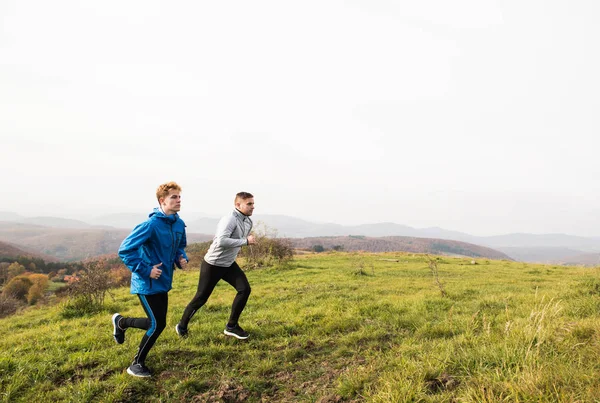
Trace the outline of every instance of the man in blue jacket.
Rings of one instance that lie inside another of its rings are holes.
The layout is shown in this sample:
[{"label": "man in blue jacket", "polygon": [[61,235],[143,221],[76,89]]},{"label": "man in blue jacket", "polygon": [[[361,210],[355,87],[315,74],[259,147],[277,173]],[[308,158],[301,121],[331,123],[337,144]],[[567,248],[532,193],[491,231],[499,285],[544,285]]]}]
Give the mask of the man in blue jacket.
[{"label": "man in blue jacket", "polygon": [[175,181],[159,185],[156,194],[159,205],[149,216],[148,220],[136,226],[131,233],[122,243],[119,249],[119,256],[127,267],[132,271],[131,284],[131,293],[137,295],[148,318],[138,318],[124,317],[116,312],[112,318],[114,339],[119,345],[124,342],[126,328],[137,328],[146,330],[133,361],[127,370],[128,374],[139,377],[149,377],[152,373],[145,363],[146,356],[165,327],[168,304],[168,293],[172,287],[173,274],[176,266],[183,269],[189,261],[185,252],[186,242],[185,223],[177,216],[181,206],[181,187]]},{"label": "man in blue jacket", "polygon": [[230,316],[224,330],[224,334],[239,339],[245,339],[249,337],[248,333],[239,326],[238,321],[249,297],[251,290],[247,277],[235,261],[242,246],[256,244],[255,236],[250,234],[253,224],[250,218],[254,209],[254,196],[247,192],[239,192],[236,196],[234,202],[234,210],[220,220],[212,243],[201,264],[199,281],[196,294],[185,309],[180,322],[176,325],[175,330],[180,337],[186,337],[188,333],[188,323],[194,315],[207,301],[218,282],[222,279],[235,288],[237,292],[233,302]]}]

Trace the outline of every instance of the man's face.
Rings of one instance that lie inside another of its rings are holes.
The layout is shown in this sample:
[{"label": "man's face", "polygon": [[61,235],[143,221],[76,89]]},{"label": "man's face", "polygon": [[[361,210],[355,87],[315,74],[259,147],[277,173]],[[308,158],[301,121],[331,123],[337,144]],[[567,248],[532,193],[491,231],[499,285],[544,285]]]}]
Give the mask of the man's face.
[{"label": "man's face", "polygon": [[247,216],[251,216],[253,212],[254,208],[254,198],[250,198],[246,199],[241,199],[236,202],[236,208],[243,214]]},{"label": "man's face", "polygon": [[180,191],[171,189],[166,197],[160,199],[160,204],[165,214],[170,215],[174,214],[180,211],[181,205],[181,200]]}]

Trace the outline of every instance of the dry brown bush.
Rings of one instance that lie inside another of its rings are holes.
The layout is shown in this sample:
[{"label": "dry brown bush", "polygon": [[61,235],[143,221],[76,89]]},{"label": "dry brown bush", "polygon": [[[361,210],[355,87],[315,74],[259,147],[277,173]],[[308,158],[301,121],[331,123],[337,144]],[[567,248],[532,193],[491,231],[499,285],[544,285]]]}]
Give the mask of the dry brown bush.
[{"label": "dry brown bush", "polygon": [[123,265],[116,267],[112,267],[110,270],[110,275],[112,283],[112,286],[116,288],[116,287],[129,286],[131,281],[131,271]]},{"label": "dry brown bush", "polygon": [[246,259],[245,268],[252,269],[276,265],[281,265],[287,263],[293,259],[293,249],[291,241],[286,238],[277,238],[277,231],[270,230],[265,224],[258,224],[254,234],[257,243],[241,249],[240,256]]},{"label": "dry brown bush", "polygon": [[24,305],[21,301],[9,295],[2,293],[0,296],[0,318],[6,317],[11,315],[15,313],[20,307]]},{"label": "dry brown bush", "polygon": [[186,247],[186,253],[189,259],[187,267],[188,270],[193,269],[197,269],[201,265],[202,261],[210,246],[213,241],[204,242],[191,244]]},{"label": "dry brown bush", "polygon": [[105,296],[109,289],[113,287],[113,282],[110,273],[110,267],[103,261],[94,261],[86,263],[84,271],[79,273],[79,280],[70,285],[70,296],[81,297],[93,305],[103,306]]},{"label": "dry brown bush", "polygon": [[79,316],[100,311],[103,306],[106,294],[110,293],[110,289],[115,287],[115,282],[111,275],[111,265],[107,260],[103,260],[89,261],[84,264],[85,269],[79,272],[77,281],[72,282],[68,287],[66,291],[69,297],[66,303],[63,307],[62,315],[67,318]]}]

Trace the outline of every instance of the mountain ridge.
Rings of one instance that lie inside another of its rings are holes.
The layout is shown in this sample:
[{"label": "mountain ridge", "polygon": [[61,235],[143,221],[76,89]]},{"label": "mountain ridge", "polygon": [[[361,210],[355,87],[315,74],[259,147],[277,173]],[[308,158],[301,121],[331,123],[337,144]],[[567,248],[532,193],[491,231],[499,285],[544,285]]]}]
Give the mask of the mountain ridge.
[{"label": "mountain ridge", "polygon": [[17,259],[22,257],[31,258],[35,258],[40,259],[46,262],[56,262],[59,260],[54,257],[49,255],[33,252],[24,248],[20,246],[15,245],[8,242],[0,241],[0,257],[4,258],[13,259]]},{"label": "mountain ridge", "polygon": [[[19,248],[34,250],[41,254],[53,256],[62,261],[77,261],[100,255],[115,253],[118,249],[123,239],[129,234],[131,230],[111,228],[107,229],[94,227],[86,228],[61,228],[21,223],[0,221],[0,241],[15,245]],[[201,242],[213,239],[212,235],[205,234],[187,233],[188,243]]]},{"label": "mountain ridge", "polygon": [[433,238],[426,238],[395,236],[379,237],[380,238],[357,236],[335,236],[331,237],[297,238],[291,239],[292,245],[297,248],[308,249],[313,249],[317,245],[321,246],[326,249],[335,249],[340,247],[345,251],[393,252],[398,251],[413,253],[429,253],[438,255],[459,256],[463,257],[486,258],[496,260],[514,260],[507,255],[499,251],[486,247],[459,241],[445,240]]},{"label": "mountain ridge", "polygon": [[[338,236],[361,235],[369,237],[402,236],[422,238],[431,238],[464,242],[487,247],[503,252],[513,259],[530,262],[551,263],[566,261],[592,253],[600,253],[600,237],[587,237],[563,234],[545,234],[513,233],[489,236],[478,236],[439,227],[416,228],[391,222],[370,223],[357,225],[344,225],[332,223],[319,223],[281,214],[254,214],[253,219],[256,229],[263,224],[279,237],[294,238],[305,238],[325,236]],[[90,221],[67,219],[56,217],[25,217],[9,212],[0,212],[0,217],[10,217],[10,223],[24,223],[49,227],[68,228],[117,230],[121,229],[130,231],[133,227],[147,218],[146,213],[119,213],[100,216]],[[202,234],[210,237],[214,232],[220,219],[199,213],[190,213],[188,220],[185,213],[180,216],[185,220],[188,233]],[[590,260],[585,258],[585,263]]]}]

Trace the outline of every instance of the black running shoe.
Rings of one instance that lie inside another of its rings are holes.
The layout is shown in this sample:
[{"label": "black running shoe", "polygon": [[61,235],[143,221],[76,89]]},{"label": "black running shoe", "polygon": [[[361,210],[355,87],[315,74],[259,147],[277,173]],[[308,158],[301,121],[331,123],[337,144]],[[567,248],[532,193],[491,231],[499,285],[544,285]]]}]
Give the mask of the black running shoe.
[{"label": "black running shoe", "polygon": [[232,327],[228,326],[225,327],[224,334],[226,335],[235,337],[238,339],[244,340],[248,338],[249,334],[245,331],[237,324],[236,325]]},{"label": "black running shoe", "polygon": [[150,377],[153,375],[152,374],[149,368],[142,364],[138,364],[132,363],[130,367],[128,367],[127,372],[129,374],[136,377]]},{"label": "black running shoe", "polygon": [[187,328],[184,328],[180,327],[179,323],[175,326],[175,330],[178,336],[182,338],[186,338],[188,336],[188,332]]},{"label": "black running shoe", "polygon": [[113,331],[113,335],[115,342],[119,344],[123,344],[125,340],[125,330],[120,328],[119,325],[119,321],[123,318],[119,313],[115,313],[112,317],[112,321],[114,329]]}]

